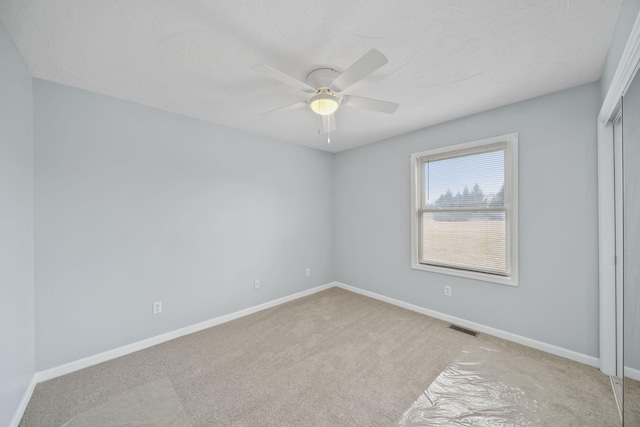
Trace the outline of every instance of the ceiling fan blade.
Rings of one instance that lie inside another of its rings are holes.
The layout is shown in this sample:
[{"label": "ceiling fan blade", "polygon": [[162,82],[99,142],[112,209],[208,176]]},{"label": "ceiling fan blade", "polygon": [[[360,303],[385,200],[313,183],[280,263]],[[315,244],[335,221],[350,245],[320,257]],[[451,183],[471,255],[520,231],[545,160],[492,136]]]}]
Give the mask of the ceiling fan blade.
[{"label": "ceiling fan blade", "polygon": [[332,132],[336,130],[335,114],[331,113],[333,114],[320,116],[322,117],[323,131],[326,133]]},{"label": "ceiling fan blade", "polygon": [[386,64],[388,60],[384,54],[375,49],[372,49],[359,59],[333,81],[332,85],[332,89],[337,92],[343,91]]},{"label": "ceiling fan blade", "polygon": [[266,76],[285,84],[291,87],[301,90],[307,93],[313,93],[316,89],[304,82],[281,71],[267,65],[263,64],[258,64],[251,67],[256,71],[261,73]]},{"label": "ceiling fan blade", "polygon": [[287,111],[296,109],[308,106],[308,103],[305,101],[301,101],[293,104],[288,105],[271,110],[261,113],[260,116],[264,116],[269,115],[273,113]]},{"label": "ceiling fan blade", "polygon": [[380,112],[390,114],[394,113],[398,108],[399,104],[391,102],[356,96],[348,95],[343,97],[342,101],[342,105],[345,105],[351,107],[366,109]]}]

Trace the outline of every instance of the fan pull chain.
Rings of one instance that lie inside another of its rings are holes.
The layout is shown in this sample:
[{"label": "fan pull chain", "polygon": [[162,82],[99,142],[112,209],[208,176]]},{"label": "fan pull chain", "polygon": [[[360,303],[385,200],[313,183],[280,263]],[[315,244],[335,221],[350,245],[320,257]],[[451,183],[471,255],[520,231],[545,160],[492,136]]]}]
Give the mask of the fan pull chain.
[{"label": "fan pull chain", "polygon": [[328,116],[327,118],[328,128],[328,139],[327,141],[329,145],[331,143],[330,136],[331,131],[330,118],[332,116]]}]

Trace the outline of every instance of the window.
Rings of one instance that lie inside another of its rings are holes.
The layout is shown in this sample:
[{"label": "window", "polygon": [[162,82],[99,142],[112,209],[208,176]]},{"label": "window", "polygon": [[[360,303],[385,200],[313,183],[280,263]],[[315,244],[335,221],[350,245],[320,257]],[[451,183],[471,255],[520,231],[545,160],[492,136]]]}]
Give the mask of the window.
[{"label": "window", "polygon": [[517,286],[517,133],[411,154],[412,182],[412,268]]}]

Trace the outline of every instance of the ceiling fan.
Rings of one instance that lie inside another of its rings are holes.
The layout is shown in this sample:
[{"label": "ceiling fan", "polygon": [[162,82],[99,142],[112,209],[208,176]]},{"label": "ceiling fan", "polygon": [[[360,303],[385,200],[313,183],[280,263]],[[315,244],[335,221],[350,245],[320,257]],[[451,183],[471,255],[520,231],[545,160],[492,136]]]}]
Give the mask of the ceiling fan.
[{"label": "ceiling fan", "polygon": [[262,113],[263,116],[274,113],[308,107],[315,113],[321,116],[324,132],[329,133],[336,129],[335,120],[335,112],[342,105],[355,108],[361,108],[391,114],[395,112],[399,106],[397,103],[345,94],[346,90],[387,63],[388,61],[385,55],[375,49],[372,49],[341,73],[331,68],[321,68],[311,71],[304,82],[281,71],[264,64],[260,64],[252,67],[256,70],[273,79],[311,95],[307,100],[284,106]]}]

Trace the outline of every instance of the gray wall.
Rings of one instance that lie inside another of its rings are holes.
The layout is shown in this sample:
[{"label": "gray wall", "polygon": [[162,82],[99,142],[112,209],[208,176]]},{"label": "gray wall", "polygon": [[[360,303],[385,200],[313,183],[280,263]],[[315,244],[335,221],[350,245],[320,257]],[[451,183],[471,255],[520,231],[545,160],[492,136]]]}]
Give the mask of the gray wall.
[{"label": "gray wall", "polygon": [[[427,307],[588,354],[597,355],[595,152],[594,116],[599,107],[597,83],[454,121],[337,155],[334,166],[330,155],[35,79],[36,147],[36,317],[37,369],[44,369],[328,282],[334,279]],[[520,132],[520,288],[513,288],[409,269],[409,153],[515,131]],[[3,27],[0,31],[0,122],[3,210],[1,247],[7,267],[0,272],[2,294],[12,296],[0,300],[3,351],[0,372],[1,401],[13,408],[33,373],[32,190],[32,114],[31,79]],[[605,94],[640,5],[640,0],[625,0],[599,88]],[[165,313],[151,316],[150,303],[162,299]],[[454,296],[446,299],[441,293],[444,283],[454,286]],[[255,277],[264,281],[261,290],[252,289]],[[313,268],[311,278],[304,277],[305,267]]]},{"label": "gray wall", "polygon": [[623,0],[610,45],[600,81],[601,100],[604,100],[627,42],[631,31],[640,10],[640,0]]},{"label": "gray wall", "polygon": [[[282,142],[45,81],[34,79],[36,324],[36,369],[42,370],[330,282],[333,278],[332,253],[333,225],[332,154]],[[163,314],[151,315],[152,301],[163,302]],[[254,279],[262,279],[262,288],[254,290]],[[305,277],[305,268],[311,268],[311,277]]]},{"label": "gray wall", "polygon": [[[334,188],[335,196],[335,277],[338,281],[410,303],[592,356],[598,357],[598,321],[596,131],[595,120],[599,105],[599,84],[593,83],[457,120],[338,154],[335,160]],[[409,157],[411,153],[514,132],[519,132],[519,288],[410,269],[410,174]],[[453,297],[444,297],[443,285],[453,286]]]},{"label": "gray wall", "polygon": [[34,374],[34,325],[33,242],[33,135],[32,80],[25,65],[3,26],[0,24],[0,314],[0,426],[8,425]]}]

